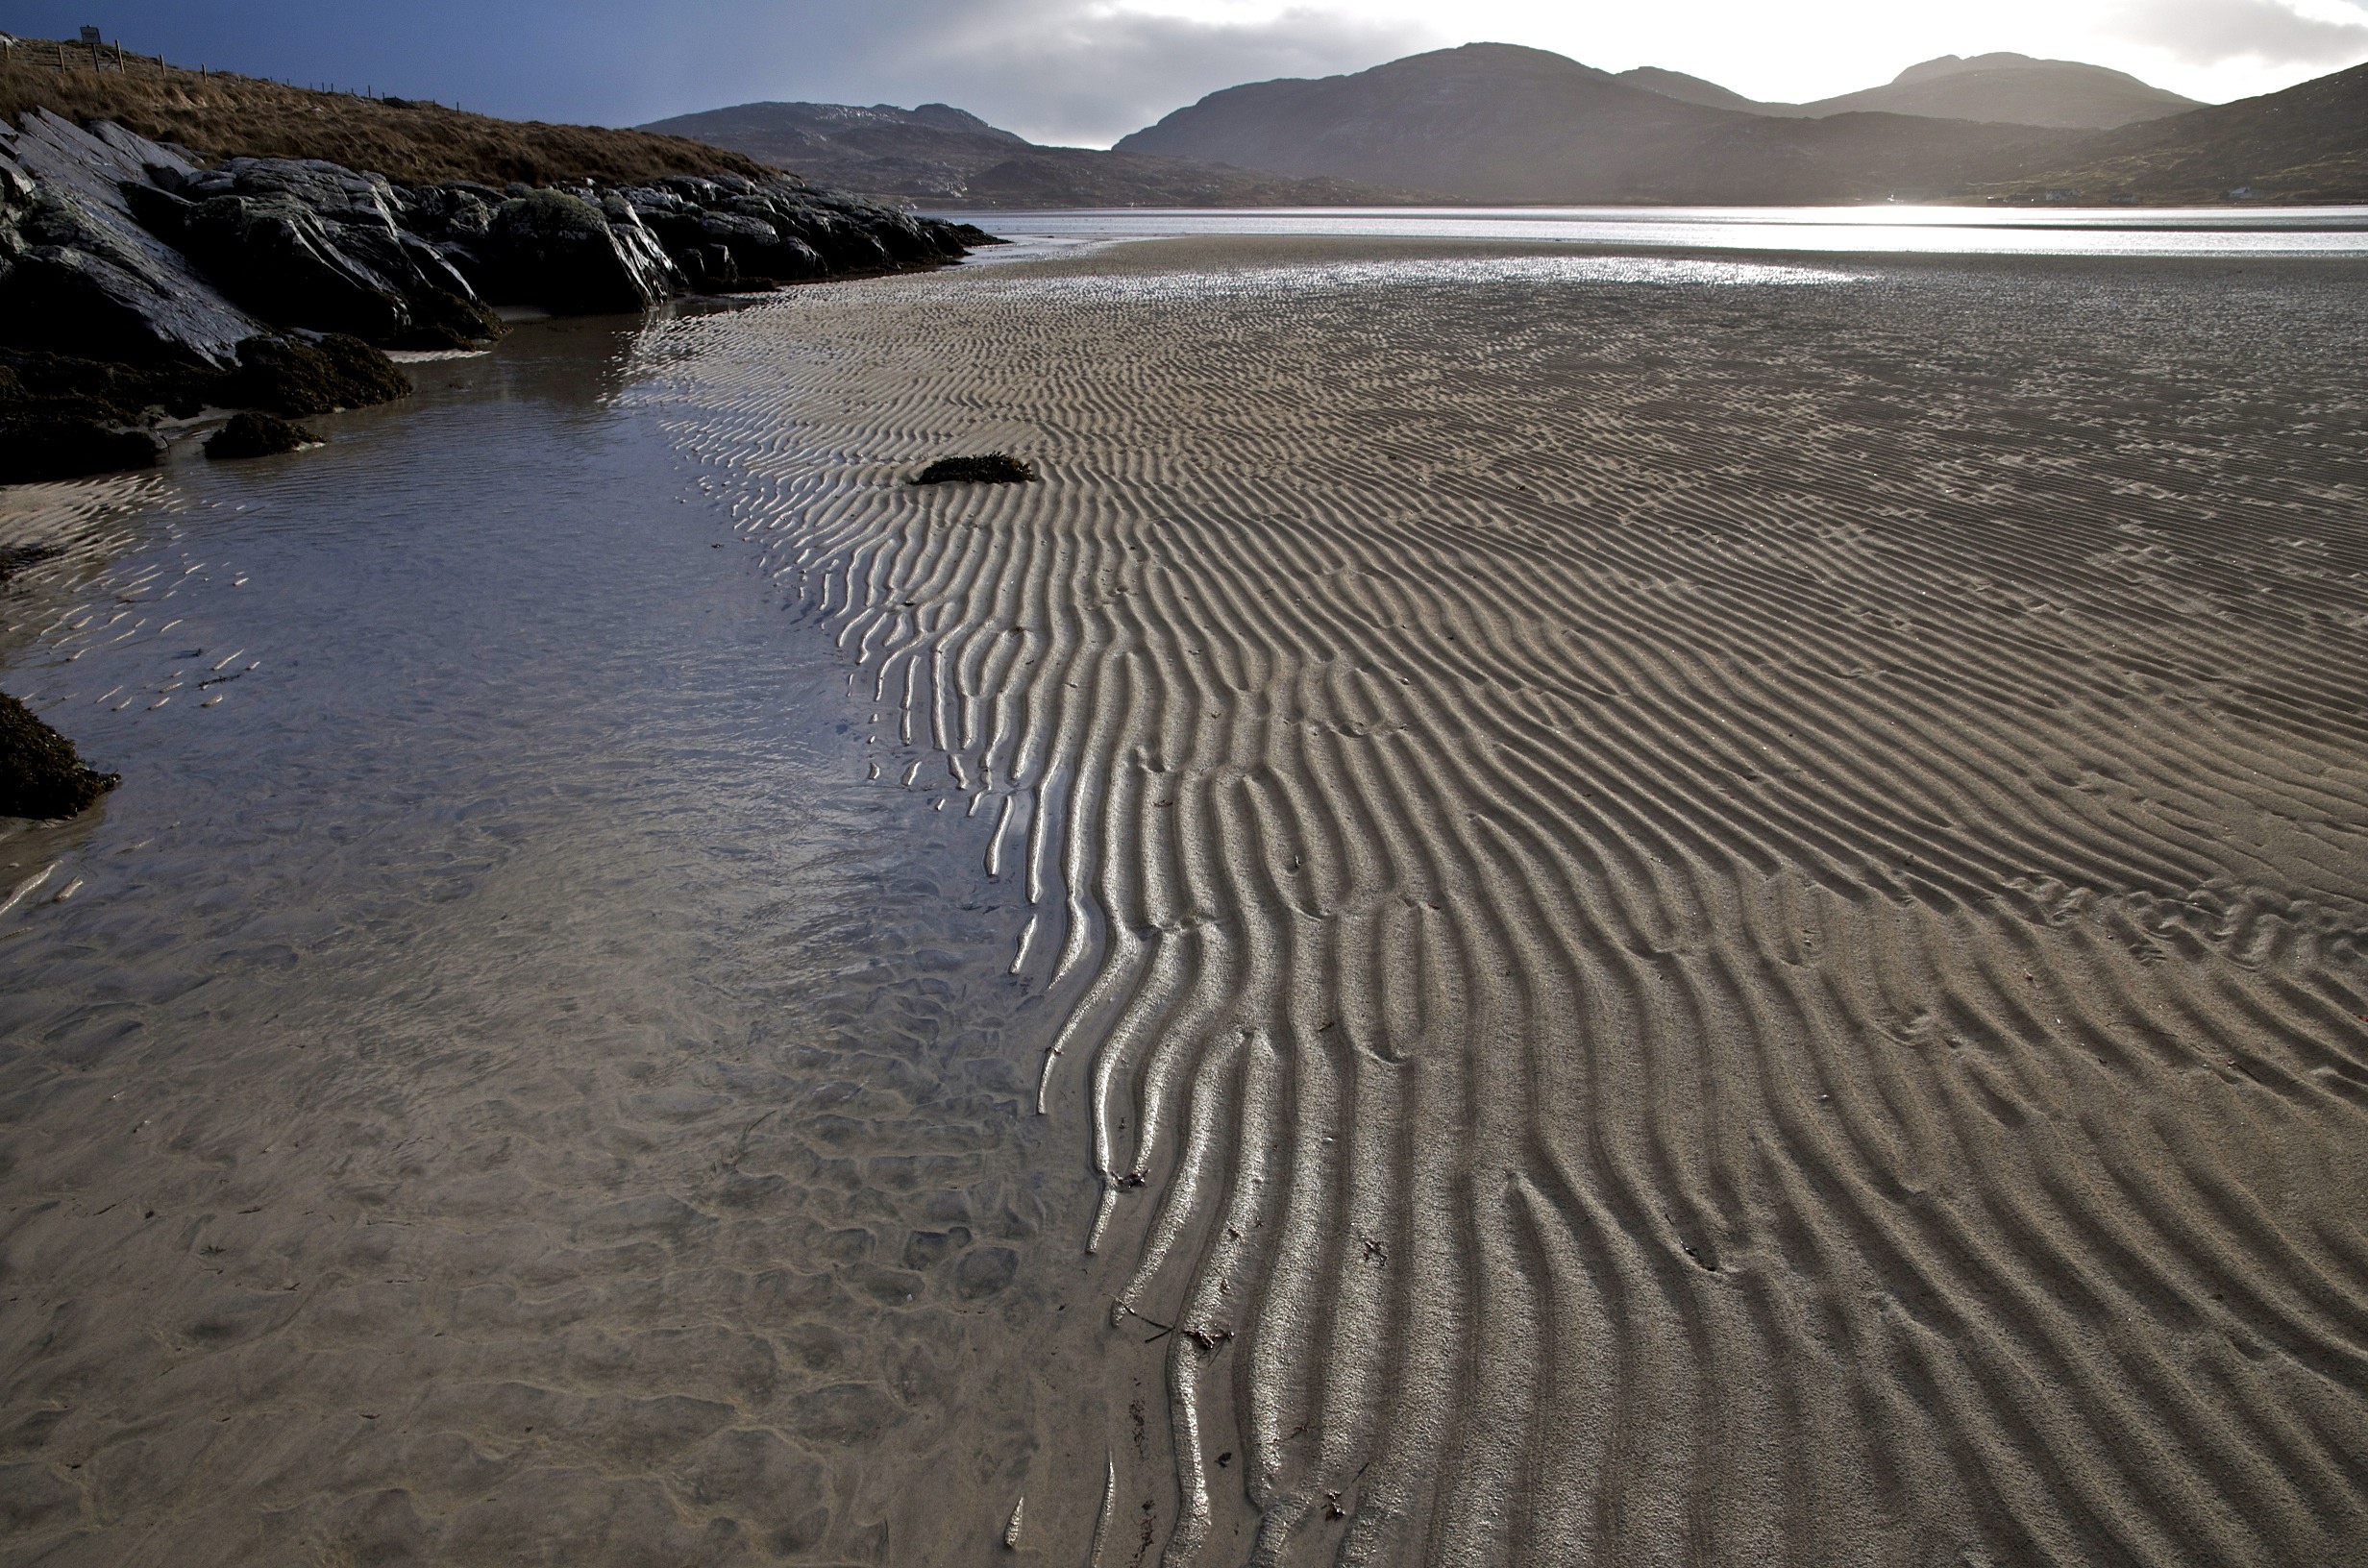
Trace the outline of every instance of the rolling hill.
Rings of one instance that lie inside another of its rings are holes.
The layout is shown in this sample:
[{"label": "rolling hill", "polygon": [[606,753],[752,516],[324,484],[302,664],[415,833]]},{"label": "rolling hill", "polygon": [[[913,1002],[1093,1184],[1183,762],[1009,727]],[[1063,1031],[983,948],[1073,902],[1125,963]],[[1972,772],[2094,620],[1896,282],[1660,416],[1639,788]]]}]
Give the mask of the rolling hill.
[{"label": "rolling hill", "polygon": [[1909,67],[1888,85],[1808,103],[1757,102],[1717,85],[1681,73],[1647,66],[1618,73],[1621,81],[1691,104],[1788,118],[1820,118],[1849,112],[1883,112],[2064,129],[2107,129],[2172,115],[2205,106],[2121,72],[2080,62],[2041,60],[2014,53],[1997,53],[1966,59],[1950,55]]},{"label": "rolling hill", "polygon": [[1295,175],[1227,166],[1199,159],[1042,146],[946,104],[925,104],[912,110],[796,102],[757,102],[678,116],[641,128],[648,133],[697,138],[829,185],[909,201],[975,207],[1389,205],[1433,198],[1321,174]]},{"label": "rolling hill", "polygon": [[2020,176],[1980,186],[1979,195],[2021,202],[2057,193],[2094,203],[2192,204],[2253,200],[2285,203],[2368,204],[2368,63],[2277,92],[2108,132],[2077,143],[2070,156],[2039,164]]},{"label": "rolling hill", "polygon": [[1683,101],[1548,52],[1505,44],[1474,44],[1405,58],[1352,76],[1252,84],[1215,93],[1118,142],[1119,152],[1197,159],[1301,177],[1327,175],[1484,202],[1803,203],[1939,198],[1978,182],[2010,179],[2027,168],[2076,158],[2082,133],[1888,113],[1849,112],[1814,119],[1790,118]]}]

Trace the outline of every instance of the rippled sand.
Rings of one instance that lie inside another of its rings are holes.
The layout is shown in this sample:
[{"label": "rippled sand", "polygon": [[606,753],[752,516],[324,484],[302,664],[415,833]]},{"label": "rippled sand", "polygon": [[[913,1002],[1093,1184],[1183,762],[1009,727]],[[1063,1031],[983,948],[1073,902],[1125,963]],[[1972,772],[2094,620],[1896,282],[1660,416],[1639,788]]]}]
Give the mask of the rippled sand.
[{"label": "rippled sand", "polygon": [[[2368,1540],[2368,277],[2357,264],[1648,260],[1351,243],[1209,241],[1135,248],[1028,267],[806,290],[768,310],[656,334],[637,396],[703,460],[793,607],[852,665],[881,778],[986,831],[982,866],[1027,901],[1009,967],[1068,1020],[1040,1062],[1048,1151],[1092,1164],[1100,1201],[1074,1235],[1112,1311],[1047,1335],[1071,1414],[1037,1433],[1021,1555],[1048,1563],[2336,1563]],[[1041,485],[915,490],[900,480],[929,457],[999,447],[1036,462]]]}]

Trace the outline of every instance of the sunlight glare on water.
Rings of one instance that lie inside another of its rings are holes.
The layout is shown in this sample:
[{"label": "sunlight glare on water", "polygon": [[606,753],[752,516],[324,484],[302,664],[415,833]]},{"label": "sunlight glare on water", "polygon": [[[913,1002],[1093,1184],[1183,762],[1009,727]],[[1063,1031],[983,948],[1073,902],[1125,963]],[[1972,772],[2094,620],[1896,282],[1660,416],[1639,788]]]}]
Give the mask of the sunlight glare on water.
[{"label": "sunlight glare on water", "polygon": [[1964,208],[1879,205],[1861,207],[1757,208],[1484,208],[1019,210],[945,212],[1015,241],[1010,250],[986,252],[974,260],[1015,260],[1092,243],[1162,236],[1232,234],[1538,241],[1684,249],[1869,254],[2184,257],[2368,256],[2368,208]]}]

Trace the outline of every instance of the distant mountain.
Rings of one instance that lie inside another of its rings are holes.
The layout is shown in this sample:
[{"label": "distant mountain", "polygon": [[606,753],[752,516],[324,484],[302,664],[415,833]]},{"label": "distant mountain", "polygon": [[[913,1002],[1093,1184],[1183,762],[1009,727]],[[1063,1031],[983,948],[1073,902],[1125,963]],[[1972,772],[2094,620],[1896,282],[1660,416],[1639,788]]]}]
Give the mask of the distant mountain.
[{"label": "distant mountain", "polygon": [[1678,72],[1645,66],[1618,73],[1621,81],[1688,103],[1788,118],[1821,118],[1842,113],[1868,111],[2067,129],[2106,129],[2180,113],[2205,106],[2129,75],[2099,66],[2002,52],[1970,58],[1947,56],[1906,68],[1889,85],[1807,103],[1757,102],[1717,85]]},{"label": "distant mountain", "polygon": [[1762,103],[1709,81],[1680,72],[1648,66],[1632,68],[1616,74],[1620,81],[1677,100],[1701,106],[1764,113],[1795,107]]},{"label": "distant mountain", "polygon": [[1277,206],[1392,205],[1436,198],[1326,176],[1302,177],[1218,165],[1196,159],[1039,146],[952,106],[929,103],[914,109],[761,101],[656,121],[650,129],[699,139],[801,174],[819,184],[916,202],[989,207],[1080,206]]},{"label": "distant mountain", "polygon": [[1853,111],[1883,111],[2070,129],[2105,129],[2175,114],[2202,107],[2197,101],[2154,86],[2125,73],[2080,62],[2039,60],[2019,54],[1996,53],[1968,59],[1949,56],[1910,67],[1887,86],[1801,105],[1796,112],[1817,116]]},{"label": "distant mountain", "polygon": [[1983,193],[2001,200],[2073,199],[2090,203],[2198,204],[2251,199],[2294,203],[2368,204],[2368,63],[2281,91],[2104,133],[2080,141],[2073,157],[2044,161],[2020,178],[1986,185]]},{"label": "distant mountain", "polygon": [[664,132],[710,142],[840,186],[883,193],[946,198],[963,195],[969,174],[1031,148],[1026,140],[950,105],[927,103],[910,110],[886,105],[869,107],[796,102],[757,102],[678,116],[654,123]]},{"label": "distant mountain", "polygon": [[2035,164],[2066,160],[2084,137],[2059,130],[1852,111],[1817,119],[1785,118],[1681,100],[1545,51],[1502,44],[1473,44],[1402,59],[1352,76],[1258,83],[1217,92],[1118,142],[1119,152],[1198,159],[1302,177],[1324,175],[1487,202],[1812,203],[1941,197],[1977,181],[2007,179]]}]

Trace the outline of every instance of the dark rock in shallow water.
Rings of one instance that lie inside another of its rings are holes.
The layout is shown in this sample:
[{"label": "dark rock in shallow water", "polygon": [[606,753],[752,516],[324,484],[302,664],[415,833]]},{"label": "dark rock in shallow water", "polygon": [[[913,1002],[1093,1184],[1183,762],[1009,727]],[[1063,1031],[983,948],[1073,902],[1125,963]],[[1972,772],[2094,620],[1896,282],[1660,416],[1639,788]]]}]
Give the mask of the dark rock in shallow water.
[{"label": "dark rock in shallow water", "polygon": [[100,773],[83,765],[71,743],[40,720],[16,698],[0,693],[0,816],[51,819],[74,816],[120,782],[118,775]]},{"label": "dark rock in shallow water", "polygon": [[1005,453],[997,453],[984,455],[944,458],[933,462],[911,482],[921,485],[953,482],[1013,483],[1033,481],[1038,476],[1031,464]]},{"label": "dark rock in shallow water", "polygon": [[197,413],[224,379],[217,371],[181,366],[144,368],[35,352],[0,350],[0,483],[37,482],[154,466],[162,444],[141,426],[161,415],[184,417]]},{"label": "dark rock in shallow water", "polygon": [[320,441],[319,437],[299,425],[266,414],[243,410],[205,443],[203,451],[208,459],[241,459],[284,453]]},{"label": "dark rock in shallow water", "polygon": [[0,547],[0,583],[5,583],[24,570],[58,556],[63,552],[58,547],[42,545]]},{"label": "dark rock in shallow water", "polygon": [[141,423],[158,411],[176,418],[190,417],[217,399],[223,377],[211,369],[173,365],[147,367],[39,352],[0,350],[0,413],[18,413],[62,404],[72,404],[61,410],[127,425]]},{"label": "dark rock in shallow water", "polygon": [[[621,242],[603,209],[580,197],[555,190],[535,190],[504,202],[494,212],[488,235],[492,296],[503,303],[538,305],[561,313],[629,313],[650,308],[669,296],[671,265],[660,272],[638,248]],[[649,248],[663,261],[654,240]]]},{"label": "dark rock in shallow water", "polygon": [[412,383],[384,355],[356,337],[331,333],[312,343],[300,338],[257,337],[240,346],[240,370],[230,381],[223,401],[295,418],[394,401],[410,393]]},{"label": "dark rock in shallow water", "polygon": [[147,430],[120,429],[101,417],[71,411],[70,406],[0,409],[0,484],[50,481],[156,466],[163,452],[163,442]]}]

